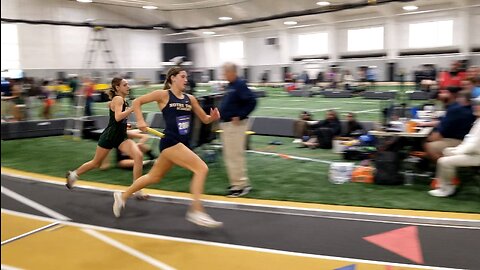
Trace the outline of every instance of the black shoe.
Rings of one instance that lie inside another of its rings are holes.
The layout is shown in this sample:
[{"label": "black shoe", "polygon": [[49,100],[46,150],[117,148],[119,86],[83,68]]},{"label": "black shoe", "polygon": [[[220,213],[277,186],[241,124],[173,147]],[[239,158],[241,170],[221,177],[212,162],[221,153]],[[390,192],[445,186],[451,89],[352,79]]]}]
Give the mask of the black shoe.
[{"label": "black shoe", "polygon": [[243,196],[248,194],[252,189],[252,187],[251,186],[247,186],[242,189],[238,189],[232,190],[233,189],[228,190],[228,192],[226,196],[229,197],[234,198]]}]

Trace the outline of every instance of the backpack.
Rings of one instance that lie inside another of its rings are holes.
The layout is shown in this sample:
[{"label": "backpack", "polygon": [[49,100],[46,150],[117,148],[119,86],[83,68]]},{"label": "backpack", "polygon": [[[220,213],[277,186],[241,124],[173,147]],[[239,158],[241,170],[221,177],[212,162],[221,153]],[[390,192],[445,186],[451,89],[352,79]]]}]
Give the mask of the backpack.
[{"label": "backpack", "polygon": [[317,134],[318,140],[319,148],[324,149],[332,149],[333,147],[333,139],[334,135],[332,129],[328,128],[320,128],[318,131],[318,136]]},{"label": "backpack", "polygon": [[400,158],[398,152],[388,151],[379,151],[375,156],[374,164],[376,169],[374,176],[374,183],[381,185],[398,185],[403,183],[403,177],[399,174],[400,166]]}]

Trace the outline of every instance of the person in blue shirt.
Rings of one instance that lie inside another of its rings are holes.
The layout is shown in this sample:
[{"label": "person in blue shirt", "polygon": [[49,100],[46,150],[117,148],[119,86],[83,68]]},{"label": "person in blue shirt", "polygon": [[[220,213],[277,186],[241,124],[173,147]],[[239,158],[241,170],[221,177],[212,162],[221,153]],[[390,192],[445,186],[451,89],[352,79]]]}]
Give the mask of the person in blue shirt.
[{"label": "person in blue shirt", "polygon": [[472,98],[474,99],[478,97],[480,97],[480,75],[473,79],[473,83],[474,85],[472,91]]},{"label": "person in blue shirt", "polygon": [[377,79],[376,68],[378,67],[374,66],[370,66],[366,71],[366,78],[369,83],[369,88],[370,90],[374,90],[374,86]]},{"label": "person in blue shirt", "polygon": [[448,147],[455,147],[459,145],[472,126],[476,118],[473,113],[472,107],[470,103],[470,94],[464,91],[460,92],[461,88],[459,87],[448,87],[448,88],[440,91],[439,98],[446,103],[446,115],[436,122],[434,130],[427,139],[428,142],[425,145],[425,149],[431,160],[436,162],[442,155],[444,149]]},{"label": "person in blue shirt", "polygon": [[226,88],[226,92],[223,98],[220,108],[220,112],[222,123],[220,124],[223,131],[221,134],[223,145],[223,154],[228,174],[230,185],[227,195],[229,197],[238,197],[248,194],[251,188],[247,174],[245,155],[245,144],[246,140],[245,133],[248,127],[248,116],[255,108],[257,103],[255,95],[248,87],[246,83],[237,76],[237,66],[232,63],[225,63],[223,68],[225,79],[229,82]]}]

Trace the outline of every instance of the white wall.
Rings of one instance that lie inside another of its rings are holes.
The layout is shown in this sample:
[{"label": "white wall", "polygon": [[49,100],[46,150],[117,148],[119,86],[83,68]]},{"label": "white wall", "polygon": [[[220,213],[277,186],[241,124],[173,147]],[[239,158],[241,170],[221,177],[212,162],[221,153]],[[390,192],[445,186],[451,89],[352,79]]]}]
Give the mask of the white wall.
[{"label": "white wall", "polygon": [[273,65],[281,63],[281,49],[279,44],[271,45],[266,45],[266,38],[277,38],[277,43],[279,39],[279,35],[275,33],[272,34],[268,34],[264,36],[260,37],[247,37],[244,45],[245,49],[246,63],[249,66]]},{"label": "white wall", "polygon": [[[387,20],[381,19],[383,20],[377,19],[372,20],[358,21],[341,23],[336,25],[336,34],[337,32],[336,39],[334,40],[337,51],[339,56],[346,53],[352,53],[347,51],[348,45],[348,36],[347,34],[349,29],[355,29],[364,28],[385,26]],[[388,46],[386,43],[384,37],[384,47]],[[384,35],[386,32],[386,28],[384,28]],[[385,51],[384,49],[379,51]],[[364,51],[359,53],[365,53]],[[359,52],[354,52],[357,53]]]},{"label": "white wall", "polygon": [[[386,79],[384,70],[386,62],[395,61],[399,67],[410,69],[424,63],[433,63],[446,68],[453,59],[470,59],[474,62],[478,62],[478,56],[471,56],[468,49],[480,46],[480,36],[476,33],[480,27],[480,7],[468,9],[455,9],[412,15],[407,15],[378,18],[358,17],[353,21],[320,24],[315,26],[264,32],[260,32],[219,37],[207,37],[203,39],[192,40],[190,48],[195,68],[202,69],[218,69],[222,63],[218,53],[219,42],[242,39],[244,43],[244,58],[239,61],[240,66],[249,67],[251,80],[258,81],[263,70],[271,70],[271,80],[281,81],[283,66],[290,66],[294,72],[300,72],[307,67],[300,63],[293,63],[291,58],[297,56],[297,35],[303,33],[327,32],[329,36],[329,60],[317,63],[316,68],[309,71],[315,72],[327,69],[330,64],[342,65],[353,69],[360,65],[378,65],[380,81]],[[87,49],[87,41],[91,28],[62,26],[18,24],[21,68],[38,72],[46,70],[71,70],[80,69]],[[133,18],[127,18],[101,5],[85,5],[75,1],[57,0],[32,1],[28,0],[1,0],[1,13],[3,18],[16,18],[60,20],[82,22],[91,17],[102,23],[141,24]],[[161,43],[163,39],[158,31],[145,31],[121,29],[108,29],[113,48],[119,68],[143,70],[145,75],[155,77],[155,71],[161,69]],[[460,49],[461,53],[457,55],[426,57],[398,57],[399,51],[408,48],[408,23],[449,18],[454,19],[454,47]],[[385,51],[388,57],[381,59],[342,60],[338,57],[347,51],[347,29],[380,25],[385,25]],[[278,45],[265,45],[268,37],[276,37],[279,41]],[[105,61],[100,57],[94,68],[106,68]]]},{"label": "white wall", "polygon": [[401,17],[396,20],[398,27],[398,39],[397,39],[400,49],[409,49],[409,23],[419,23],[431,21],[446,20],[453,20],[453,46],[458,48],[461,44],[463,36],[462,32],[465,26],[461,25],[461,22],[459,16],[458,11],[451,11],[449,12],[438,12],[427,14],[423,14],[413,15]]},{"label": "white wall", "polygon": [[[474,63],[478,58],[470,53],[471,48],[480,46],[480,36],[476,32],[480,27],[480,8],[476,7],[468,9],[453,9],[434,12],[378,18],[358,18],[354,20],[295,29],[279,30],[275,32],[262,32],[244,35],[245,65],[249,67],[251,72],[250,76],[251,80],[258,81],[263,70],[271,70],[271,80],[281,80],[282,76],[281,71],[282,66],[290,66],[293,72],[300,72],[308,66],[301,64],[293,63],[292,58],[298,56],[297,49],[297,35],[303,33],[327,32],[329,36],[329,60],[318,63],[314,72],[327,69],[330,64],[335,64],[344,66],[354,72],[356,67],[362,65],[375,65],[379,68],[378,73],[380,80],[387,80],[386,68],[387,62],[396,62],[398,67],[409,71],[424,63],[432,63],[441,68],[448,68],[452,60],[469,59]],[[453,48],[459,49],[461,53],[453,55],[418,56],[399,57],[399,52],[408,48],[408,25],[412,23],[446,19],[452,19],[454,23]],[[384,26],[385,37],[384,42],[385,49],[375,52],[385,52],[387,57],[379,59],[370,58],[360,59],[339,59],[340,55],[347,53],[347,30],[353,28],[373,27],[374,26]],[[207,46],[201,46],[202,40],[196,43],[193,51],[194,59],[203,59],[200,55],[214,59],[217,53],[215,45],[221,38],[209,37]],[[193,62],[197,68],[215,68],[220,64],[215,61],[202,60]],[[279,41],[278,47],[265,45],[265,39],[271,37],[277,37]]]},{"label": "white wall", "polygon": [[[20,58],[21,68],[27,71],[34,69],[73,70],[85,67],[84,60],[87,54],[88,49],[95,48],[96,61],[89,68],[108,68],[107,61],[109,57],[103,52],[105,43],[87,44],[94,34],[93,28],[83,27],[44,25],[17,24],[20,50]],[[102,23],[121,22],[127,24],[135,22],[127,18],[122,17],[106,9],[91,8],[87,5],[83,5],[73,1],[26,1],[22,0],[16,1],[2,1],[2,17],[13,18],[45,19],[81,22],[88,18],[98,18],[97,22]],[[161,68],[161,35],[156,31],[152,31],[121,29],[105,29],[104,34],[108,36],[107,44],[113,53],[116,68],[123,69],[156,69]]]},{"label": "white wall", "polygon": [[477,31],[479,31],[480,29],[480,9],[478,9],[470,16],[471,22],[470,21],[471,28],[470,35],[471,39],[470,41],[472,45],[477,46],[477,47],[480,46],[480,36]]}]

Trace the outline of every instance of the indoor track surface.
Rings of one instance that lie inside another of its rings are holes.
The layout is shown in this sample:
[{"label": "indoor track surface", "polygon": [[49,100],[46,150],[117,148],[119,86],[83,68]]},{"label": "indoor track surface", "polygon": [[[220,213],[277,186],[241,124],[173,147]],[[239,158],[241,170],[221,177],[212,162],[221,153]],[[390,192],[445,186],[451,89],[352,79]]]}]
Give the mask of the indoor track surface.
[{"label": "indoor track surface", "polygon": [[116,188],[80,184],[73,190],[66,189],[62,182],[2,172],[1,180],[2,230],[2,269],[222,269],[386,269],[480,269],[480,217],[475,214],[464,214],[464,218],[444,218],[338,211],[242,203],[234,199],[206,200],[207,211],[216,219],[225,222],[221,229],[201,228],[184,220],[189,202],[188,197],[154,195],[147,201],[129,200],[122,216],[117,219],[112,214],[112,191]]}]

